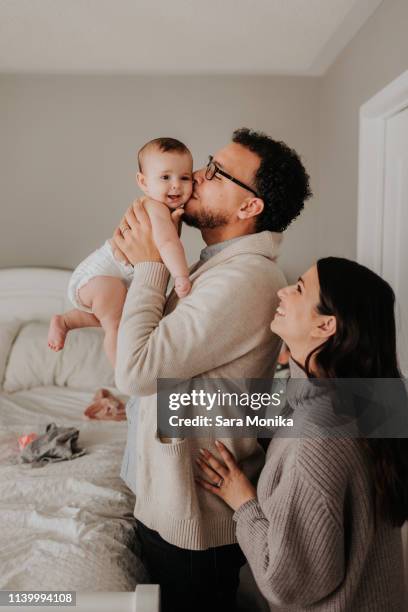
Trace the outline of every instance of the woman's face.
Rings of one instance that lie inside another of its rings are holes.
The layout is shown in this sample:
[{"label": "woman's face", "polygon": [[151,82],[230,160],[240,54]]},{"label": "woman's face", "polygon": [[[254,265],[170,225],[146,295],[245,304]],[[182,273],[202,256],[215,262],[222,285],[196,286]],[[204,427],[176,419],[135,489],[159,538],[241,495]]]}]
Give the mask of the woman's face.
[{"label": "woman's face", "polygon": [[317,307],[320,300],[320,292],[317,266],[315,265],[300,277],[296,284],[277,291],[280,302],[271,325],[271,330],[283,339],[293,354],[295,348],[298,353],[304,353],[325,340],[330,333],[327,327],[328,319],[334,320],[334,317],[328,317],[317,312]]}]

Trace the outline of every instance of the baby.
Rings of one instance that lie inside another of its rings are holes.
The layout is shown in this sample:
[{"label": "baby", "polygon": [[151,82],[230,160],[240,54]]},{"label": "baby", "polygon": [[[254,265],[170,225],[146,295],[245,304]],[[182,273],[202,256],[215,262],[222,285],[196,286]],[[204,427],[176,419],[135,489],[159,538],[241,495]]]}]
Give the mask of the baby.
[{"label": "baby", "polygon": [[[164,263],[174,278],[176,294],[181,298],[186,296],[191,288],[188,267],[183,246],[171,218],[171,211],[183,206],[190,198],[192,191],[192,156],[188,148],[181,142],[172,138],[157,138],[144,145],[138,153],[138,165],[137,182],[144,193],[156,202],[146,201],[145,208],[151,222],[153,237]],[[68,331],[78,328],[102,326],[105,333],[104,348],[113,366],[115,365],[117,332],[127,291],[133,277],[133,266],[116,260],[113,254],[111,243],[108,239],[104,245],[90,255],[74,270],[69,284],[68,293],[70,300],[76,308],[63,314],[53,316],[50,324],[48,336],[48,346],[55,351],[62,350]]]}]

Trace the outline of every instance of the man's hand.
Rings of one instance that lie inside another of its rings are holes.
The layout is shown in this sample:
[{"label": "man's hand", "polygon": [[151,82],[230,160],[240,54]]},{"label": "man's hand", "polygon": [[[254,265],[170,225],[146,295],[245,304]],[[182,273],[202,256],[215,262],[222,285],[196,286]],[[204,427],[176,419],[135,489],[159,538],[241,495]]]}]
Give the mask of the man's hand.
[{"label": "man's hand", "polygon": [[122,251],[118,248],[113,237],[109,241],[112,251],[114,258],[121,263],[130,265],[129,261]]},{"label": "man's hand", "polygon": [[127,210],[119,225],[115,230],[112,241],[112,248],[115,257],[123,261],[126,259],[131,265],[148,261],[162,262],[160,254],[153,240],[152,229],[149,217],[144,208],[145,197],[135,201]]}]

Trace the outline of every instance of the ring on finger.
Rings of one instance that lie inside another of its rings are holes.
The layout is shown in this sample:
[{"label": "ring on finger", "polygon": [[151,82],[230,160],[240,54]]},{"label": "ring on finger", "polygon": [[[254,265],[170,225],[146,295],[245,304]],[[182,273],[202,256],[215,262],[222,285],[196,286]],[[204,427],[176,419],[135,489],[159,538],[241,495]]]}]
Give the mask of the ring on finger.
[{"label": "ring on finger", "polygon": [[224,482],[224,478],[222,476],[217,483],[214,485],[218,488],[221,488]]},{"label": "ring on finger", "polygon": [[122,235],[124,235],[125,232],[131,229],[129,226],[124,226],[126,227],[122,227],[120,228],[121,230]]}]

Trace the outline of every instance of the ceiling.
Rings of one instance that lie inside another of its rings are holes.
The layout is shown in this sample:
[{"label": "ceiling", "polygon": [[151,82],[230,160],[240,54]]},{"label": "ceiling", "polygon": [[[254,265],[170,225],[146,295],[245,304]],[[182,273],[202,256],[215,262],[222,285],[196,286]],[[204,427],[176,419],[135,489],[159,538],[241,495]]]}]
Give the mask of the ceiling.
[{"label": "ceiling", "polygon": [[322,75],[383,0],[0,0],[0,73],[96,73],[149,74],[267,74]]}]

